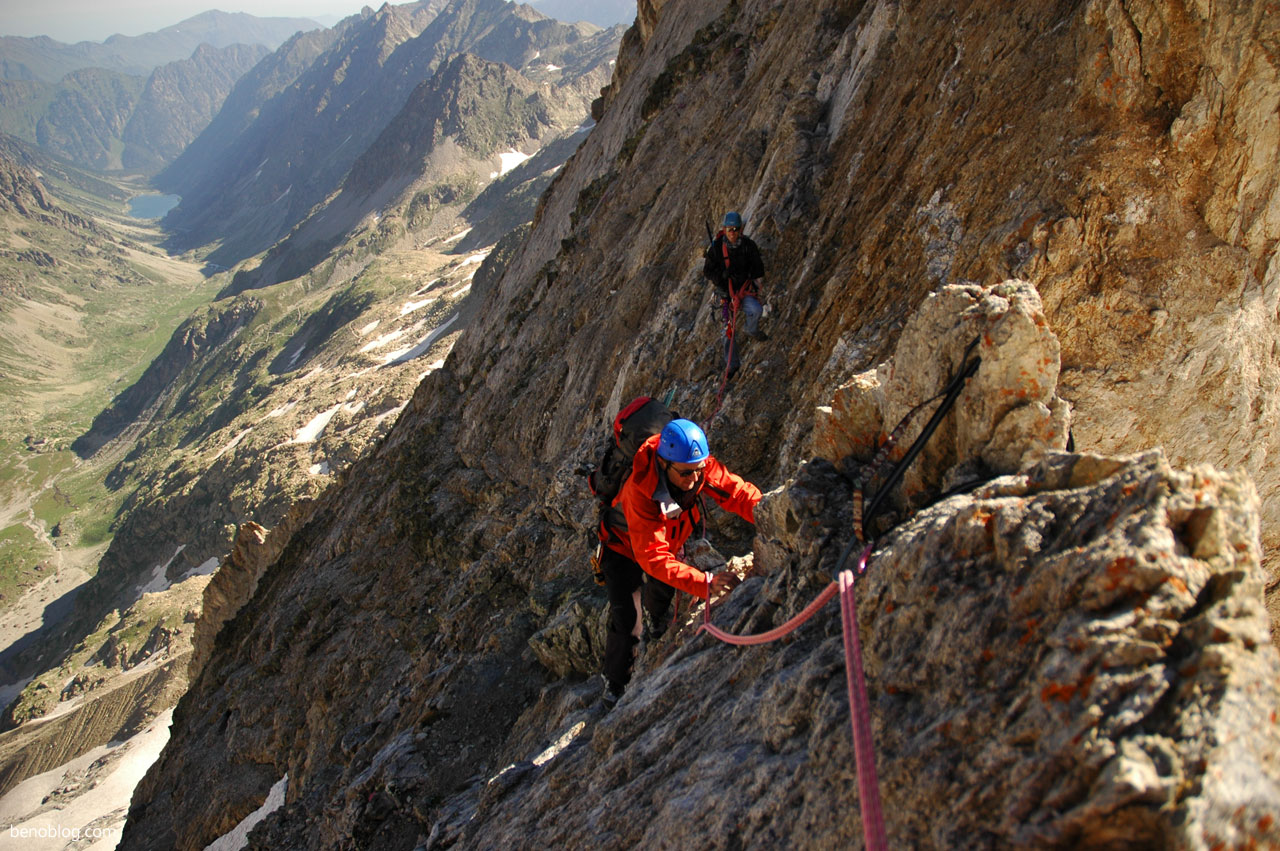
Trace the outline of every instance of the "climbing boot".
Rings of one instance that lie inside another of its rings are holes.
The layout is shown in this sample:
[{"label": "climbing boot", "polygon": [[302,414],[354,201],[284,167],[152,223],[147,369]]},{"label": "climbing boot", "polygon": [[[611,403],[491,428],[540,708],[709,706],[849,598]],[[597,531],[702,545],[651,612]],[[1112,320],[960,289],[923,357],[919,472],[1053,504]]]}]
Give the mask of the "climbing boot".
[{"label": "climbing boot", "polygon": [[601,696],[601,703],[606,711],[612,710],[625,692],[625,686],[609,682],[606,678]]}]

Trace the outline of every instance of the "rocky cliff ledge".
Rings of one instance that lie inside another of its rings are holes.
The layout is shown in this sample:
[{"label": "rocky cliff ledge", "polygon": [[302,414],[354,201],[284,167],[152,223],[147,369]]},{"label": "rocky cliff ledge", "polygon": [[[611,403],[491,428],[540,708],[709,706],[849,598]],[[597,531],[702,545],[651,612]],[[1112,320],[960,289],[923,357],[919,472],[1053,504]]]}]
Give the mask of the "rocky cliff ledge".
[{"label": "rocky cliff ledge", "polygon": [[[947,335],[928,364],[907,332],[928,304],[951,299],[961,314],[1014,278],[1037,290],[1058,361],[1011,370],[1055,382],[1003,412],[1000,398],[962,398],[914,478],[893,492],[858,605],[892,847],[1249,847],[1277,839],[1277,657],[1262,607],[1263,553],[1277,541],[1276,365],[1280,180],[1275,160],[1280,20],[1264,3],[1089,2],[955,5],[830,0],[801,4],[668,0],[631,49],[594,130],[545,195],[532,231],[495,285],[479,289],[479,317],[375,452],[323,499],[218,638],[211,657],[177,711],[171,743],[136,793],[121,848],[200,848],[258,807],[286,774],[287,799],[253,834],[259,847],[380,848],[665,844],[707,848],[856,846],[861,835],[836,614],[826,610],[784,646],[739,652],[684,633],[646,651],[634,689],[603,720],[588,707],[598,689],[569,666],[552,673],[528,645],[560,613],[594,609],[581,533],[592,510],[575,470],[618,407],[639,392],[674,391],[674,408],[709,423],[716,455],[771,492],[756,530],[718,520],[712,536],[727,554],[752,554],[752,577],[717,607],[717,624],[750,632],[782,620],[822,588],[849,534],[849,462],[814,460],[816,441],[844,439],[857,462],[873,438],[835,414],[843,407],[883,427],[935,392],[971,340]],[[737,207],[766,254],[769,343],[745,347],[743,370],[719,399],[721,327],[699,273],[704,224]],[[1012,389],[979,367],[974,386]],[[1064,453],[1066,403],[1077,452]]]},{"label": "rocky cliff ledge", "polygon": [[[1205,469],[1175,472],[1158,452],[1126,458],[1054,453],[1026,471],[932,506],[887,537],[875,550],[858,594],[879,772],[891,848],[1243,848],[1274,841],[1280,804],[1277,663],[1263,606],[1252,483]],[[425,847],[579,847],[584,836],[600,847],[859,847],[862,829],[838,612],[833,607],[781,646],[735,649],[687,629],[643,664],[637,684],[605,718],[579,708],[580,691],[552,692],[528,715],[527,727],[554,721],[520,758],[447,802]],[[835,550],[825,539],[847,524],[846,482],[828,465],[814,462],[762,506],[753,578],[718,608],[717,621],[739,633],[762,633],[796,612],[830,581]],[[407,733],[385,749],[360,791],[415,801],[423,778],[411,769],[420,737]]]},{"label": "rocky cliff ledge", "polygon": [[212,653],[216,637],[222,626],[229,620],[252,598],[262,574],[279,556],[293,534],[310,517],[314,504],[312,499],[299,499],[271,531],[252,521],[242,525],[238,530],[232,551],[219,567],[203,592],[200,619],[195,623],[188,673],[191,680],[197,676]]}]

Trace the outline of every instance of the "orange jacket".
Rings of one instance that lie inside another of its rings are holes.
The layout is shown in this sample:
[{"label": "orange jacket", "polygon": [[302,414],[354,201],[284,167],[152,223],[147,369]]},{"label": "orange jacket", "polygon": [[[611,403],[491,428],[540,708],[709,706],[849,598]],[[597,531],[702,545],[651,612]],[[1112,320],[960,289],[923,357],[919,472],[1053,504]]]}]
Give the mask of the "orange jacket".
[{"label": "orange jacket", "polygon": [[[608,543],[609,547],[634,561],[648,574],[680,590],[704,599],[708,596],[707,574],[675,557],[702,519],[698,504],[685,512],[671,499],[667,479],[656,455],[659,435],[654,435],[647,440],[636,453],[631,474],[615,499],[614,506],[621,508],[626,520],[625,526]],[[754,523],[753,511],[761,496],[759,489],[732,473],[713,457],[709,457],[698,485],[699,491],[710,496],[723,507]]]}]

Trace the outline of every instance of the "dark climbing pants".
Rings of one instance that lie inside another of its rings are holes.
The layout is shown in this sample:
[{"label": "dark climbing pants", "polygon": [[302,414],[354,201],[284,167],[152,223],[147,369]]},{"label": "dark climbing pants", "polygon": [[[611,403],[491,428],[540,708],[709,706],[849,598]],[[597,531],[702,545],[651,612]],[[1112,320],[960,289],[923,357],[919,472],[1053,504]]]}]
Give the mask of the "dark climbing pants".
[{"label": "dark climbing pants", "polygon": [[606,547],[601,557],[601,569],[605,576],[610,612],[604,652],[603,672],[611,687],[618,692],[631,680],[631,671],[642,626],[636,596],[639,591],[640,603],[658,630],[663,630],[675,589],[663,582],[645,574],[638,564]]}]

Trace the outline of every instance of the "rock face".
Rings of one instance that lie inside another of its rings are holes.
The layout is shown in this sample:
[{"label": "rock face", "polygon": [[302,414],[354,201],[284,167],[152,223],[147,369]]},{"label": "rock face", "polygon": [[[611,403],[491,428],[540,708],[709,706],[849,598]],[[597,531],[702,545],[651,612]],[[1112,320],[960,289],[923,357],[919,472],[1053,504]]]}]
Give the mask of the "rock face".
[{"label": "rock face", "polygon": [[[1043,369],[1057,351],[1033,290],[1012,282],[990,289],[947,287],[908,321],[895,356],[879,372],[893,376],[962,335],[981,335],[982,363],[957,400],[952,428],[936,430],[931,446],[960,448],[945,461],[922,453],[916,492],[926,498],[960,471],[1017,469],[1024,458],[1042,459],[1023,471],[927,507],[880,542],[859,593],[885,810],[892,847],[1233,847],[1275,837],[1270,815],[1280,803],[1280,731],[1270,719],[1280,696],[1262,593],[1256,493],[1245,476],[1171,469],[1159,452],[1124,459],[1052,452],[1041,428],[1010,430],[1000,424],[1063,407]],[[669,844],[714,848],[725,834],[751,848],[802,836],[806,847],[846,846],[861,834],[847,800],[856,798],[834,610],[783,648],[741,650],[719,647],[690,630],[645,663],[646,674],[618,710],[586,734],[577,725],[596,720],[564,701],[556,728],[584,739],[559,757],[517,764],[448,804],[434,832],[441,845],[500,847],[523,840],[561,846],[588,832],[612,848]],[[848,534],[847,484],[828,461],[815,461],[757,506],[755,578],[724,607],[738,632],[763,632],[802,607],[833,574],[833,540]],[[876,440],[882,429],[865,422],[869,399],[826,415],[827,434],[814,437],[856,473],[841,438]],[[559,676],[580,650],[549,654],[543,634],[574,634],[559,625],[577,612],[574,603],[531,641],[540,660]],[[840,777],[837,789],[805,792],[804,808],[790,806],[807,771]],[[714,816],[698,815],[704,802],[673,790],[676,779],[718,790]],[[652,803],[657,819],[641,819],[599,789]],[[972,411],[1004,407],[1002,415],[974,417]],[[584,613],[576,631],[586,636],[593,619]],[[1239,722],[1242,731],[1223,736],[1221,725]]]},{"label": "rock face", "polygon": [[[1126,458],[1052,453],[1030,470],[928,508],[880,542],[857,592],[889,846],[906,848],[1237,847],[1275,839],[1274,814],[1280,803],[1280,732],[1273,721],[1280,665],[1269,642],[1256,535],[1256,497],[1247,479],[1202,470],[1175,472],[1158,453]],[[837,612],[833,605],[784,645],[737,650],[687,630],[655,660],[646,655],[637,684],[603,721],[575,707],[570,697],[541,709],[575,740],[563,753],[539,763],[535,753],[447,804],[428,847],[505,847],[527,843],[570,848],[586,834],[603,847],[856,847],[862,836]],[[762,633],[798,610],[830,580],[834,551],[822,541],[847,511],[841,478],[826,463],[814,462],[784,488],[770,493],[758,512],[756,571],[716,617],[733,632]],[[383,782],[405,785],[386,768]]]},{"label": "rock face", "polygon": [[23,216],[30,217],[57,212],[58,207],[45,191],[34,174],[7,157],[0,159],[0,209],[15,212]]},{"label": "rock face", "polygon": [[[1276,658],[1270,646],[1254,525],[1255,497],[1250,481],[1199,469],[1175,474],[1157,453],[1125,461],[1089,456],[1053,456],[1010,486],[1001,480],[970,498],[926,511],[884,545],[890,553],[864,588],[870,643],[867,674],[885,690],[882,750],[887,756],[886,788],[910,788],[917,813],[896,823],[903,845],[963,846],[986,834],[1015,847],[1122,846],[1189,847],[1244,844],[1276,837],[1269,820],[1279,800],[1280,737],[1271,716],[1277,704]],[[954,800],[954,821],[942,826],[926,802]],[[961,766],[952,777],[935,776],[932,765]]]},{"label": "rock face", "polygon": [[1068,445],[1069,407],[1055,394],[1060,366],[1058,341],[1049,329],[1036,291],[1026,282],[1010,281],[989,290],[974,286],[948,286],[927,298],[905,327],[894,358],[878,370],[860,374],[836,391],[834,406],[820,408],[812,439],[814,454],[839,461],[854,457],[865,463],[900,422],[903,430],[896,439],[902,453],[922,432],[928,411],[922,403],[932,399],[969,363],[979,364],[958,400],[954,419],[943,421],[925,445],[918,463],[905,473],[906,498],[967,479],[1017,471],[1027,455]]},{"label": "rock face", "polygon": [[[717,517],[711,535],[727,555],[752,551],[752,576],[713,611],[722,628],[753,633],[780,623],[826,586],[851,532],[850,479],[881,434],[955,373],[973,336],[982,361],[891,506],[857,597],[888,830],[893,847],[1247,847],[1275,841],[1278,807],[1277,660],[1263,606],[1262,552],[1276,534],[1269,432],[1277,271],[1274,144],[1277,21],[1264,4],[978,4],[790,3],[644,2],[590,135],[544,196],[530,233],[497,280],[476,288],[482,307],[443,368],[426,379],[388,437],[319,506],[217,641],[211,658],[177,710],[171,743],[136,793],[121,848],[201,848],[258,806],[285,773],[289,798],[254,834],[263,848],[552,846],[853,847],[861,835],[837,615],[826,610],[783,646],[737,651],[683,632],[647,649],[627,697],[604,719],[588,708],[599,687],[580,677],[586,642],[535,655],[528,640],[548,627],[589,621],[594,607],[582,538],[592,507],[576,470],[617,410],[635,394],[672,391],[672,408],[707,424],[717,456],[770,492],[754,530]],[[769,342],[746,345],[741,373],[721,392],[721,323],[699,275],[704,224],[738,208],[766,255]],[[943,490],[992,476],[975,490],[940,499]]]},{"label": "rock face", "polygon": [[269,531],[251,520],[238,529],[232,553],[220,565],[204,591],[200,617],[195,624],[188,673],[189,679],[195,679],[211,655],[215,638],[223,625],[234,616],[253,596],[263,572],[276,560],[294,532],[309,518],[315,504],[311,499],[298,500],[277,526]]}]

